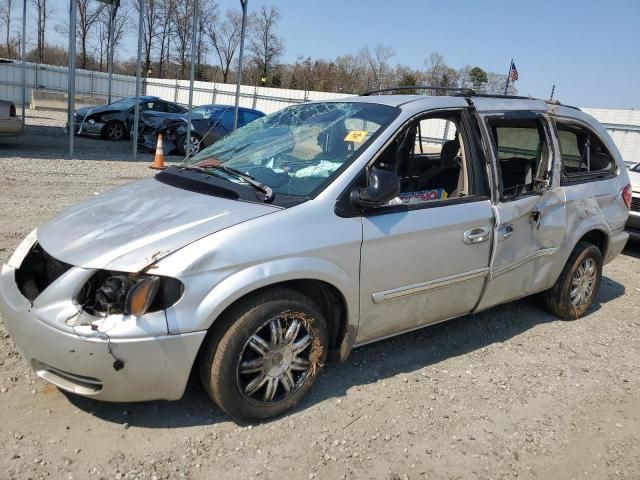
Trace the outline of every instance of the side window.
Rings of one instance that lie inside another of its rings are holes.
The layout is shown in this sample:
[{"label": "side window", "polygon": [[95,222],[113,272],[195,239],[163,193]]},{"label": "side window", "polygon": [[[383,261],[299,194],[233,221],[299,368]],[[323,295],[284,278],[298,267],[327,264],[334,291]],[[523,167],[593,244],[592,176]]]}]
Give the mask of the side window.
[{"label": "side window", "polygon": [[166,104],[167,112],[172,113],[182,113],[183,111],[182,109],[175,105],[171,104]]},{"label": "side window", "polygon": [[598,177],[615,171],[616,167],[615,161],[598,136],[589,130],[581,126],[572,124],[559,122],[557,126],[558,138],[560,146],[563,171],[563,175],[569,182],[572,178]]},{"label": "side window", "polygon": [[246,111],[240,111],[240,120],[242,121],[238,122],[242,125],[245,125],[261,117],[261,116],[254,112]]},{"label": "side window", "polygon": [[441,115],[432,115],[412,124],[404,129],[380,155],[373,166],[379,168],[395,172],[401,180],[401,192],[397,197],[390,201],[388,205],[408,205],[429,203],[471,195],[469,184],[469,160],[465,150],[461,128],[461,119],[459,114],[448,113]]},{"label": "side window", "polygon": [[488,124],[498,165],[498,171],[501,181],[501,198],[506,201],[515,199],[524,194],[536,193],[539,180],[545,180],[549,158],[549,148],[547,138],[543,124],[540,119],[519,119],[489,118]]},{"label": "side window", "polygon": [[220,126],[230,131],[233,130],[234,116],[235,113],[233,109],[227,109],[222,115],[220,118],[219,122],[219,126]]}]

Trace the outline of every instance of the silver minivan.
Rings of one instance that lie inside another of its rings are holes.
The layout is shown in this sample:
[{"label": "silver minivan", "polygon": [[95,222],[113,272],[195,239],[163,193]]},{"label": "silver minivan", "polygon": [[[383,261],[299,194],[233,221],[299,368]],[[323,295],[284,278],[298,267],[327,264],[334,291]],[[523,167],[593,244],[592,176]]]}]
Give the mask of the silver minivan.
[{"label": "silver minivan", "polygon": [[25,359],[40,377],[70,392],[107,401],[175,400],[182,396],[192,368],[198,370],[205,390],[220,408],[237,419],[255,421],[275,416],[295,406],[310,388],[327,359],[345,360],[355,347],[540,292],[547,309],[562,319],[576,319],[587,313],[598,291],[603,266],[619,255],[629,236],[624,230],[632,195],[627,172],[616,146],[598,121],[575,108],[528,98],[483,96],[462,89],[443,95],[372,95],[292,106],[251,123],[178,165],[73,206],[29,234],[1,270],[0,305],[5,325]]}]

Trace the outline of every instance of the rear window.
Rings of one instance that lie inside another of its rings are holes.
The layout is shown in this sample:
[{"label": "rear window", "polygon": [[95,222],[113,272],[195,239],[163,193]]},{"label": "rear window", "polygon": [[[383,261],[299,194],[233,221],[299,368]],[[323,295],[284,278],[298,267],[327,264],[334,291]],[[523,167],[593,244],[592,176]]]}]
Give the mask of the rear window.
[{"label": "rear window", "polygon": [[564,180],[594,178],[609,174],[616,170],[615,160],[603,143],[595,133],[583,126],[567,123],[557,122],[558,139],[560,146]]}]

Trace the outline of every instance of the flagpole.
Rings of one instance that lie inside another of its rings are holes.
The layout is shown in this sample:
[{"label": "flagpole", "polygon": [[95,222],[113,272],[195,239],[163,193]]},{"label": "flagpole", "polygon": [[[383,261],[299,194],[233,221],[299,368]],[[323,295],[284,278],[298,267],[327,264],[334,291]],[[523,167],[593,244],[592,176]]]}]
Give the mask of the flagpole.
[{"label": "flagpole", "polygon": [[512,59],[510,64],[509,69],[507,76],[506,86],[505,87],[504,94],[506,97],[508,90],[511,73],[513,63],[513,59]]}]

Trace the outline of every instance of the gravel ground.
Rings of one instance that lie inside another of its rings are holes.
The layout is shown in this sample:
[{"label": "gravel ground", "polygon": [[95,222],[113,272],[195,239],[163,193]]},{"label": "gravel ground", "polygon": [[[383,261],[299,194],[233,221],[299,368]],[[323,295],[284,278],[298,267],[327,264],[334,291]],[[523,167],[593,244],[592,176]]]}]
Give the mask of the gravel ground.
[{"label": "gravel ground", "polygon": [[[560,322],[543,311],[534,299],[527,299],[358,349],[345,364],[328,364],[311,394],[293,414],[258,426],[239,426],[223,415],[208,399],[194,378],[181,401],[112,405],[65,394],[30,373],[0,322],[0,450],[0,478],[150,479],[157,478],[295,478],[448,479],[471,478],[640,479],[640,245],[632,245],[606,269],[597,302],[587,317],[577,322]],[[47,134],[38,141],[30,135],[0,145],[0,259],[5,261],[18,243],[30,230],[68,205],[123,183],[153,174],[144,162],[112,161],[127,158],[128,142],[118,145],[100,140],[78,139],[78,161],[60,160],[66,139],[56,124],[62,117],[33,111],[40,126],[29,127],[30,132]]]}]

